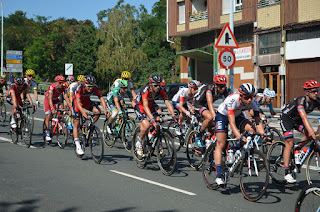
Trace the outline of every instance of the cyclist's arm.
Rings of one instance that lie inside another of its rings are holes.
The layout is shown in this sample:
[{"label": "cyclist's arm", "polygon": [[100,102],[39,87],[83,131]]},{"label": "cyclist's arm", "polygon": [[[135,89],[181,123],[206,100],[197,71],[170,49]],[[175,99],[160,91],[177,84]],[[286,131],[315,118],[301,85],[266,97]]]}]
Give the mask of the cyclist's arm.
[{"label": "cyclist's arm", "polygon": [[276,115],[276,113],[273,108],[273,104],[272,101],[269,105],[270,113],[272,116]]},{"label": "cyclist's arm", "polygon": [[146,99],[144,99],[143,102],[143,107],[146,114],[149,119],[154,119],[154,118],[149,108],[148,104],[148,100]]},{"label": "cyclist's arm", "polygon": [[165,101],[166,108],[167,106],[168,111],[171,115],[172,117],[176,117],[175,116],[172,104],[170,102],[167,98]]},{"label": "cyclist's arm", "polygon": [[67,93],[63,93],[64,98],[67,103],[67,104],[70,108],[72,105],[68,97]]},{"label": "cyclist's arm", "polygon": [[315,133],[308,119],[307,120],[307,115],[305,111],[303,106],[302,105],[298,105],[298,112],[302,120],[304,125],[310,136],[314,139],[316,139],[315,137]]},{"label": "cyclist's arm", "polygon": [[136,94],[133,88],[131,89],[131,93],[134,99],[136,96]]},{"label": "cyclist's arm", "polygon": [[213,117],[217,116],[216,115],[215,110],[213,106],[213,99],[211,90],[207,90],[206,93],[206,97],[209,111],[210,111]]},{"label": "cyclist's arm", "polygon": [[35,102],[36,101],[38,101],[38,96],[37,89],[34,89]]},{"label": "cyclist's arm", "polygon": [[119,102],[119,98],[118,97],[114,97],[114,99],[115,105],[119,112],[120,110],[121,112],[121,107]]},{"label": "cyclist's arm", "polygon": [[229,114],[228,112],[228,117],[230,126],[233,133],[236,138],[239,139],[241,138],[241,135],[239,131],[236,126],[235,119],[235,115],[233,114]]},{"label": "cyclist's arm", "polygon": [[100,100],[101,104],[103,108],[105,115],[107,115],[107,110],[106,103],[103,97],[101,95]]},{"label": "cyclist's arm", "polygon": [[17,107],[17,102],[16,95],[14,91],[11,91],[12,103],[14,108]]},{"label": "cyclist's arm", "polygon": [[54,106],[53,103],[52,99],[53,95],[52,91],[51,93],[50,91],[48,96],[50,108],[52,108]]},{"label": "cyclist's arm", "polygon": [[180,97],[179,100],[179,107],[184,114],[187,114],[188,110],[185,108],[184,108],[183,104],[184,106],[184,97]]},{"label": "cyclist's arm", "polygon": [[78,99],[77,97],[76,102],[77,107],[83,116],[86,117],[86,113],[81,104],[81,101],[79,97]]},{"label": "cyclist's arm", "polygon": [[33,102],[29,92],[26,92],[26,96],[29,101],[30,105],[33,105]]}]

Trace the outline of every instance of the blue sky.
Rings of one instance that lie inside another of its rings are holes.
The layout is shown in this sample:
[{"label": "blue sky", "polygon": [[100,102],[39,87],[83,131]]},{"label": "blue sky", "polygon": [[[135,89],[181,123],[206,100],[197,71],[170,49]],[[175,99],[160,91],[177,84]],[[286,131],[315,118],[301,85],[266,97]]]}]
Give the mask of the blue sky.
[{"label": "blue sky", "polygon": [[[96,14],[101,11],[115,6],[118,0],[2,0],[3,4],[4,13],[4,17],[8,17],[8,15],[13,13],[18,10],[26,12],[28,18],[34,18],[33,14],[47,17],[51,16],[52,18],[48,20],[54,20],[61,17],[64,17],[68,19],[74,18],[78,20],[84,20],[88,19],[93,21],[96,25],[97,18]],[[147,9],[149,14],[151,13],[152,7],[157,0],[125,0],[125,3],[136,6],[138,8],[140,4],[144,5]]]}]

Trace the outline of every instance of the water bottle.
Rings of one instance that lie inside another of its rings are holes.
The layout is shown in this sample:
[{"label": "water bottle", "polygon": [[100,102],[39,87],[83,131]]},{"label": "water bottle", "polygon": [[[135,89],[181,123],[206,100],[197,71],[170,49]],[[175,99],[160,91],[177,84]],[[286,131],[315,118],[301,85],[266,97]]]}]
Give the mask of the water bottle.
[{"label": "water bottle", "polygon": [[149,130],[148,135],[148,137],[149,141],[153,141],[151,140],[155,137],[156,131],[157,130],[153,130],[151,133]]},{"label": "water bottle", "polygon": [[308,148],[303,148],[300,155],[299,162],[301,161],[307,152],[308,150]]},{"label": "water bottle", "polygon": [[232,149],[229,149],[228,151],[227,160],[228,164],[232,164],[234,161],[234,154]]},{"label": "water bottle", "polygon": [[300,162],[300,158],[301,154],[300,150],[295,150],[294,155],[296,165],[297,164],[301,163]]},{"label": "water bottle", "polygon": [[205,143],[207,149],[211,144],[212,143],[210,138],[206,137],[208,138],[205,138]]}]

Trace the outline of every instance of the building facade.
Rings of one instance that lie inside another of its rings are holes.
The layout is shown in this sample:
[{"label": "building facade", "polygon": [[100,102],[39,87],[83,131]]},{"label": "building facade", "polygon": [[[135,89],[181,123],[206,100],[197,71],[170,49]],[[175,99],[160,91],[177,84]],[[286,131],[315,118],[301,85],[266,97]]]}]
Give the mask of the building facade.
[{"label": "building facade", "polygon": [[[234,49],[236,56],[236,62],[234,68],[234,87],[237,88],[241,83],[249,82],[260,88],[273,88],[276,92],[275,106],[280,107],[291,99],[304,94],[302,86],[305,81],[312,79],[320,81],[320,0],[234,0],[234,35],[239,45],[239,49]],[[228,70],[221,68],[218,62],[218,56],[221,49],[216,49],[214,45],[224,25],[229,22],[230,15],[230,0],[167,0],[168,8],[168,37],[181,37],[181,53],[179,51],[181,72],[181,82],[186,82],[193,78],[205,82],[212,82],[213,74],[224,74],[228,76]]]}]

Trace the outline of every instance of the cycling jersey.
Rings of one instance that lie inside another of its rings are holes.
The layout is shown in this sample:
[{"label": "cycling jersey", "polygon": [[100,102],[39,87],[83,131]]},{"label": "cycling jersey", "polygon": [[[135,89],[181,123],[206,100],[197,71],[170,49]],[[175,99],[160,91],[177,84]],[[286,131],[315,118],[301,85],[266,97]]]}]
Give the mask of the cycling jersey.
[{"label": "cycling jersey", "polygon": [[306,99],[306,96],[301,96],[292,100],[287,104],[283,106],[282,111],[282,116],[287,116],[291,118],[300,118],[300,116],[297,110],[304,109],[306,113],[310,113],[311,112],[316,108],[320,109],[320,98],[316,98],[318,99],[314,101],[311,101],[311,104],[308,103]]},{"label": "cycling jersey", "polygon": [[27,78],[24,78],[25,84],[27,84],[29,87],[34,89],[35,91],[37,89],[37,85],[36,81],[32,79],[33,80],[30,80],[29,84]]},{"label": "cycling jersey", "polygon": [[22,84],[24,85],[20,88],[19,89],[17,85],[13,83],[10,88],[10,93],[7,99],[7,102],[10,104],[12,104],[12,94],[14,91],[17,102],[18,105],[22,106],[21,92],[22,93],[28,93],[29,88],[27,84]]},{"label": "cycling jersey", "polygon": [[264,100],[264,94],[262,93],[258,93],[253,100],[254,101],[255,101],[258,106],[259,107],[263,105],[265,105],[269,106],[269,109],[272,110],[273,110],[273,105],[272,101],[270,104],[267,104]]},{"label": "cycling jersey", "polygon": [[50,85],[47,91],[46,93],[45,91],[45,99],[49,97],[49,93],[50,93],[54,94],[52,95],[52,99],[53,103],[61,101],[59,99],[60,94],[66,93],[67,89],[66,85],[63,84],[61,88],[58,88],[56,83],[54,83]]},{"label": "cycling jersey", "polygon": [[[112,91],[114,89],[112,88],[119,87],[119,82],[123,79],[120,78],[118,79],[116,79],[113,84],[111,88]],[[128,81],[127,79],[128,85],[128,90],[129,90],[133,89],[133,85],[131,79],[129,79]]]},{"label": "cycling jersey", "polygon": [[216,85],[214,84],[208,84],[210,85],[203,84],[199,89],[197,93],[196,93],[194,97],[194,101],[195,107],[199,108],[200,107],[208,107],[206,96],[206,93],[211,93],[213,98],[213,103],[219,99],[220,98],[228,96],[229,90],[227,87],[224,92],[225,93],[221,93],[221,94],[216,91]]},{"label": "cycling jersey", "polygon": [[253,109],[255,113],[255,116],[257,116],[259,111],[259,108],[256,102],[252,101],[249,106],[244,106],[240,104],[240,93],[236,92],[228,96],[220,105],[218,109],[218,112],[223,115],[226,116],[231,115],[235,115],[235,117],[241,115],[242,111],[247,110]]},{"label": "cycling jersey", "polygon": [[124,98],[123,97],[123,96],[127,94],[130,97],[128,98],[132,98],[132,96],[131,92],[127,90],[125,94],[122,96],[122,94],[120,92],[120,87],[116,87],[111,90],[113,91],[110,91],[107,95],[107,106],[110,111],[114,111],[112,110],[117,109],[115,105],[114,97],[118,97],[119,100]]},{"label": "cycling jersey", "polygon": [[7,90],[8,89],[8,85],[6,80],[3,84],[0,84],[0,93],[3,93],[3,88],[4,86]]},{"label": "cycling jersey", "polygon": [[172,99],[172,103],[175,109],[179,110],[180,106],[180,102],[183,102],[184,105],[192,104],[193,100],[193,95],[189,96],[188,93],[188,88],[181,87],[183,88],[180,88],[178,92],[174,95]]}]

